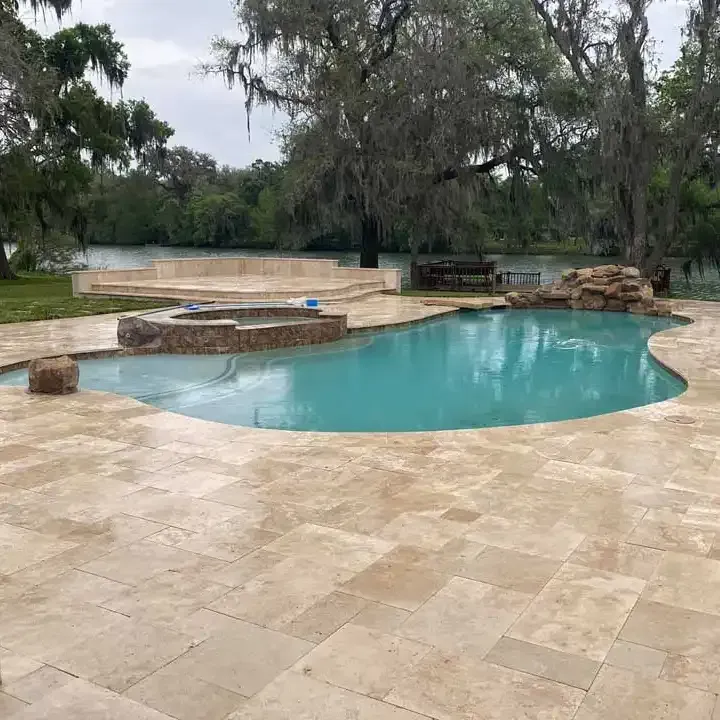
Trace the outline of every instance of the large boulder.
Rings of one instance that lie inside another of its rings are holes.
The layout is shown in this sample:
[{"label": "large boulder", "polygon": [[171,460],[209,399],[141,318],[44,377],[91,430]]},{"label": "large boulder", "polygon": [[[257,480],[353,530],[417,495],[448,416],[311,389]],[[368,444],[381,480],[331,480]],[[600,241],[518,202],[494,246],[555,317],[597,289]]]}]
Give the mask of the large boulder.
[{"label": "large boulder", "polygon": [[605,265],[603,266],[598,266],[592,269],[591,267],[592,275],[597,278],[607,278],[616,275],[620,272],[621,268],[616,265]]},{"label": "large boulder", "polygon": [[601,310],[605,308],[606,302],[604,295],[595,293],[583,293],[582,300],[584,309],[593,310]]},{"label": "large boulder", "polygon": [[583,293],[591,293],[595,294],[604,295],[606,290],[606,286],[598,284],[586,284],[582,286]]},{"label": "large boulder", "polygon": [[604,309],[608,311],[615,312],[625,312],[627,308],[625,302],[619,299],[612,298],[608,298]]},{"label": "large boulder", "polygon": [[119,344],[123,347],[135,348],[142,347],[151,347],[160,345],[162,332],[158,325],[147,320],[141,317],[121,317],[118,323],[117,334]]},{"label": "large boulder", "polygon": [[541,288],[538,291],[538,296],[544,300],[567,300],[571,298],[571,291],[557,288],[552,286],[548,286],[547,289]]},{"label": "large boulder", "polygon": [[79,377],[79,369],[76,361],[67,356],[37,359],[30,362],[28,367],[29,383],[29,392],[36,393],[62,395],[77,392]]}]

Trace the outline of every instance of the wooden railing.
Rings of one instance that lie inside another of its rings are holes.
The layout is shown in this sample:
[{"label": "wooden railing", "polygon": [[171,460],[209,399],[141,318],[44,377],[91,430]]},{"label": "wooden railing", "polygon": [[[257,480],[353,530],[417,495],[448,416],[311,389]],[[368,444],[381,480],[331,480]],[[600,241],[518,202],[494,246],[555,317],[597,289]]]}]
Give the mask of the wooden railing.
[{"label": "wooden railing", "polygon": [[423,264],[411,264],[411,287],[415,290],[426,290],[430,291],[445,290],[494,293],[499,286],[513,287],[520,286],[540,286],[540,273],[497,271],[495,262],[480,262],[447,260]]},{"label": "wooden railing", "polygon": [[664,295],[666,296],[670,294],[670,288],[671,268],[663,265],[658,265],[655,270],[651,279],[651,285],[655,295]]},{"label": "wooden railing", "polygon": [[489,292],[494,292],[496,280],[496,263],[490,262],[457,261],[451,260],[422,264],[417,264],[411,267],[411,285],[413,289],[422,290],[441,290]]},{"label": "wooden railing", "polygon": [[497,282],[498,285],[511,286],[540,286],[541,273],[527,272],[517,272],[507,271],[505,272],[498,273]]}]

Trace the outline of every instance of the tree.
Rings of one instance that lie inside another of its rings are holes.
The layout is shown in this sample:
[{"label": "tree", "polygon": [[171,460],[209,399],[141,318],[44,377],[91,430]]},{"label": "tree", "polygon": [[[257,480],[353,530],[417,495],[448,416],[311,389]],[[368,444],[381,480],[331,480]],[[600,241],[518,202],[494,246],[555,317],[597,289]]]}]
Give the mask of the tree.
[{"label": "tree", "polygon": [[[35,226],[43,240],[51,227],[70,230],[83,243],[87,224],[83,196],[93,180],[93,173],[114,166],[127,168],[132,160],[143,161],[149,152],[161,153],[173,130],[158,120],[145,102],[121,102],[113,105],[103,99],[85,78],[87,71],[96,72],[113,87],[121,87],[127,76],[129,65],[121,44],[116,41],[109,26],[77,24],[45,39],[21,22],[18,3],[0,0],[0,45],[8,49],[0,64],[0,174],[4,178],[0,188],[0,239],[28,235]],[[33,0],[29,4],[34,11],[51,7],[60,16],[71,7],[68,0]],[[14,276],[0,241],[0,278],[8,279]]]},{"label": "tree", "polygon": [[182,207],[188,202],[192,191],[199,183],[211,183],[216,180],[218,171],[215,159],[206,153],[197,152],[184,146],[176,146],[160,153],[155,153],[150,156],[146,164],[146,168],[154,173],[160,186],[177,200]]},{"label": "tree", "polygon": [[[628,263],[648,269],[660,260],[675,237],[682,181],[696,160],[699,146],[711,126],[719,97],[720,81],[718,74],[718,0],[695,0],[690,6],[685,35],[684,56],[687,60],[684,105],[670,122],[674,132],[664,133],[654,100],[653,77],[648,69],[649,37],[647,10],[651,0],[622,0],[615,11],[600,0],[532,0],[533,6],[586,96],[596,124],[599,142],[599,156],[615,209],[617,231]],[[663,155],[672,165],[664,227],[651,251],[649,207],[649,188],[655,165]]]},{"label": "tree", "polygon": [[214,46],[216,61],[205,70],[222,73],[231,85],[239,81],[246,93],[248,111],[261,102],[285,110],[291,118],[285,133],[285,149],[295,181],[289,202],[302,225],[315,224],[318,229],[340,226],[361,239],[361,266],[376,267],[381,242],[410,207],[433,208],[437,214],[457,211],[449,206],[445,183],[467,184],[468,192],[476,192],[475,178],[503,167],[517,173],[528,171],[525,162],[534,153],[527,118],[536,89],[556,70],[555,53],[548,50],[533,15],[521,0],[495,0],[485,3],[448,0],[281,0],[239,0],[236,7],[244,40],[238,43],[218,39]]},{"label": "tree", "polygon": [[283,184],[285,169],[283,165],[259,161],[244,169],[225,167],[218,169],[215,160],[210,156],[182,147],[166,150],[166,160],[158,158],[155,151],[148,152],[145,160],[129,171],[121,167],[97,174],[85,197],[88,243],[187,245],[217,247],[275,247],[284,239],[288,218],[282,208]]},{"label": "tree", "polygon": [[[687,189],[699,170],[704,171],[707,187],[716,185],[715,172],[719,155],[720,137],[720,4],[715,0],[702,0],[702,6],[691,11],[684,45],[679,59],[669,73],[665,73],[659,83],[659,109],[662,120],[661,132],[664,140],[661,161],[663,168],[667,169],[668,185],[662,215],[662,227],[658,229],[655,245],[648,262],[650,268],[658,263],[677,239],[678,233],[682,231],[683,200],[688,198]],[[695,182],[693,195],[712,195],[710,187],[703,189]],[[718,256],[718,250],[708,252],[707,256],[714,261]],[[704,249],[710,250],[708,243],[702,242]],[[711,201],[699,204],[710,205]]]}]

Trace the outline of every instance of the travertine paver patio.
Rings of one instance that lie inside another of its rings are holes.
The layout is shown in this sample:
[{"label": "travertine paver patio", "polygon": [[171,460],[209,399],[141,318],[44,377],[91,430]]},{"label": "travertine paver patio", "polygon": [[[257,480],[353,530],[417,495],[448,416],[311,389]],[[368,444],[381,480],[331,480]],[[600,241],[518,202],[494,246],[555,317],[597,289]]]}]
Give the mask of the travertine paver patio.
[{"label": "travertine paver patio", "polygon": [[[655,354],[691,380],[687,394],[666,403],[585,420],[520,428],[398,435],[324,435],[234,428],[166,413],[117,396],[87,392],[64,398],[34,398],[15,388],[0,388],[0,661],[3,673],[0,718],[27,719],[332,720],[513,719],[717,720],[720,658],[720,344],[720,305],[686,303],[696,323],[652,338]],[[23,356],[108,346],[115,320],[105,318],[0,328],[0,364]],[[390,305],[374,313],[392,318]]]},{"label": "travertine paver patio", "polygon": [[[0,325],[0,367],[40,356],[64,353],[85,353],[100,350],[111,350],[120,348],[117,341],[117,320],[120,314],[105,315],[47,321],[19,323],[11,325]],[[355,330],[409,323],[452,312],[452,307],[426,306],[423,298],[378,294],[346,303],[335,303],[325,306],[333,312],[343,312],[348,314],[348,328]],[[480,307],[500,302],[499,298],[469,298],[462,301]]]}]

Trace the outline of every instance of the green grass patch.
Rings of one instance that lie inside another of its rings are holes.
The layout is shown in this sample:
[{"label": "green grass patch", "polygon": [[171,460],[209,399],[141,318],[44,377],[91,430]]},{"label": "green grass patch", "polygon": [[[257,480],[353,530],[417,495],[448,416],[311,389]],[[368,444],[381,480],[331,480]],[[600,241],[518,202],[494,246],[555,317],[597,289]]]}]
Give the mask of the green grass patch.
[{"label": "green grass patch", "polygon": [[73,297],[72,290],[72,282],[70,276],[59,276],[36,274],[23,274],[16,280],[6,281],[0,279],[0,324],[85,316],[132,311],[162,307],[166,307],[173,303],[120,298],[96,299]]}]

